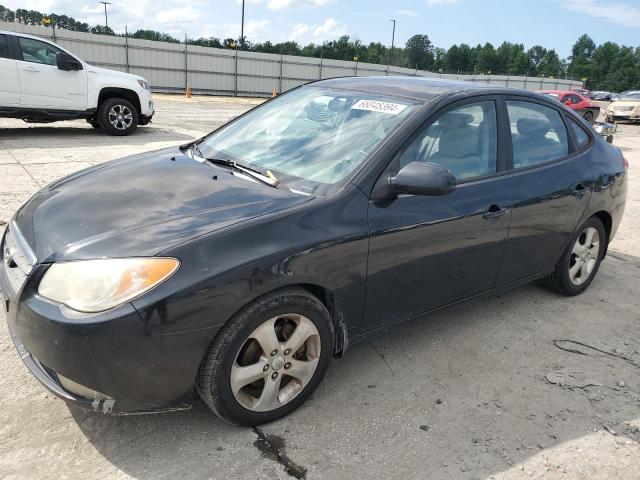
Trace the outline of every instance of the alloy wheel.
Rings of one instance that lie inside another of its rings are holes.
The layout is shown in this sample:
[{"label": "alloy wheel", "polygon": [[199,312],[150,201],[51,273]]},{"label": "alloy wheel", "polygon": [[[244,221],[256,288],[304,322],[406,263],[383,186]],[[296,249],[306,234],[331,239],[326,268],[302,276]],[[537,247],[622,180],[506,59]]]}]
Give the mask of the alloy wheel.
[{"label": "alloy wheel", "polygon": [[130,109],[126,105],[116,104],[109,110],[108,117],[109,121],[113,127],[119,130],[125,130],[130,127],[133,121],[133,115]]},{"label": "alloy wheel", "polygon": [[236,401],[246,409],[258,412],[272,411],[288,403],[302,391],[312,378],[317,368],[320,355],[321,344],[318,329],[312,321],[303,315],[295,314],[285,314],[269,319],[254,330],[243,343],[234,360],[230,375],[230,386]]},{"label": "alloy wheel", "polygon": [[584,283],[591,275],[598,261],[600,236],[597,229],[593,227],[587,227],[578,237],[572,249],[569,259],[569,279],[574,285],[578,286]]}]

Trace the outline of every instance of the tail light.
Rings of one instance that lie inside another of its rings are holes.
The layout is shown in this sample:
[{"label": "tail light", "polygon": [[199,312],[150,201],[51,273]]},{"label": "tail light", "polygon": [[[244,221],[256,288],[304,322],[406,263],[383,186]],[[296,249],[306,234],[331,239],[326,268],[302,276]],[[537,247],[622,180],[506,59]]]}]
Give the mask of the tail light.
[{"label": "tail light", "polygon": [[624,168],[625,170],[629,168],[629,163],[627,159],[623,156],[622,156]]}]

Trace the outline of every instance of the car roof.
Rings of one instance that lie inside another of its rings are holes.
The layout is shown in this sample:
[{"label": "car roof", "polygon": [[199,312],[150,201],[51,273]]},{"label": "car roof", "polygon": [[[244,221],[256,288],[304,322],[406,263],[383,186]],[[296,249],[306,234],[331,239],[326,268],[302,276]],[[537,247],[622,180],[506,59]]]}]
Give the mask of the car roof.
[{"label": "car roof", "polygon": [[409,98],[420,101],[426,101],[441,95],[461,92],[470,93],[498,93],[511,94],[516,93],[539,97],[534,93],[529,91],[481,83],[412,76],[372,76],[368,77],[341,77],[311,82],[311,86],[323,86],[331,88],[337,88],[354,91]]},{"label": "car roof", "polygon": [[544,94],[555,94],[559,95],[570,94],[576,94],[580,97],[580,93],[572,90],[571,91],[565,90],[542,90],[538,92]]},{"label": "car roof", "polygon": [[53,43],[53,41],[49,39],[44,37],[27,34],[26,33],[9,31],[0,30],[0,34],[19,36],[33,39],[38,40],[42,40],[46,41],[50,43]]}]

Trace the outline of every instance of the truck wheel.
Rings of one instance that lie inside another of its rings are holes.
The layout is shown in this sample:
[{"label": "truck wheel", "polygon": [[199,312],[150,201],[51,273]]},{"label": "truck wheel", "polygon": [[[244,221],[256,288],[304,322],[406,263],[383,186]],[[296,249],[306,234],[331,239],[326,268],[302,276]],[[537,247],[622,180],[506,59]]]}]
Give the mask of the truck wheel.
[{"label": "truck wheel", "polygon": [[129,135],[137,128],[138,122],[138,114],[132,103],[127,100],[120,98],[112,98],[105,101],[100,105],[97,116],[98,122],[104,131],[112,135],[121,136]]}]

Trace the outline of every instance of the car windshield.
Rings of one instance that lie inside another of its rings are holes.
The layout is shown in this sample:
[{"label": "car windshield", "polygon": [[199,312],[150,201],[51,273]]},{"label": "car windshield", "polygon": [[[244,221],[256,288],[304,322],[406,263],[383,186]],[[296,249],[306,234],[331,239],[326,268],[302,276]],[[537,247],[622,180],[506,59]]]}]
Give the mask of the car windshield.
[{"label": "car windshield", "polygon": [[621,95],[618,99],[621,100],[629,100],[640,101],[640,92],[636,92],[632,93],[626,93]]},{"label": "car windshield", "polygon": [[554,93],[544,93],[544,95],[548,96],[556,100],[559,100],[559,95]]},{"label": "car windshield", "polygon": [[198,146],[204,158],[229,160],[264,171],[268,170],[289,188],[301,193],[321,195],[327,194],[359,168],[374,149],[418,108],[418,102],[374,94],[317,87],[303,87],[281,96],[250,112],[229,125],[211,134]]}]

